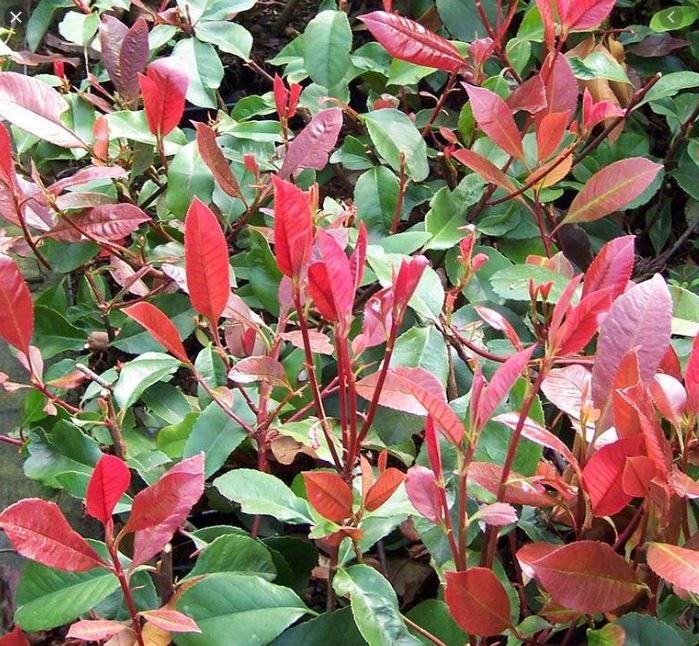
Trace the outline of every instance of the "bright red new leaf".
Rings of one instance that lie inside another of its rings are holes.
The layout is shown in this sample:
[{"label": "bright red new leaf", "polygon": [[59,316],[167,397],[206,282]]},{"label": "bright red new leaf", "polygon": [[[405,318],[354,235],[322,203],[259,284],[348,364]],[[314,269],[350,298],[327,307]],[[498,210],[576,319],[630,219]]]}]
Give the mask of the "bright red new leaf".
[{"label": "bright red new leaf", "polygon": [[352,515],[353,497],[353,492],[337,473],[318,471],[303,473],[307,497],[314,509],[323,517],[334,522],[340,522]]},{"label": "bright red new leaf", "polygon": [[462,572],[446,572],[446,580],[445,599],[453,618],[464,631],[477,636],[487,636],[499,634],[510,626],[510,605],[509,598],[502,584],[491,569],[482,567],[474,567]]},{"label": "bright red new leaf", "polygon": [[408,471],[405,483],[406,492],[411,503],[420,514],[429,520],[434,524],[439,525],[442,513],[441,510],[441,494],[433,472],[428,468],[418,465],[414,465]]},{"label": "bright red new leaf", "polygon": [[210,209],[195,196],[190,206],[185,219],[185,260],[186,276],[190,299],[194,308],[208,319],[212,325],[216,325],[227,304],[231,292],[228,248],[223,231],[216,217]]},{"label": "bright red new leaf", "polygon": [[632,497],[644,497],[647,493],[651,482],[657,472],[656,466],[652,459],[644,455],[627,457],[622,476],[622,488],[625,493]]},{"label": "bright red new leaf", "polygon": [[454,45],[440,36],[430,31],[417,22],[398,15],[381,11],[376,11],[359,17],[379,43],[394,57],[415,64],[444,70],[450,72],[457,72],[471,67]]},{"label": "bright red new leaf", "polygon": [[212,128],[203,123],[195,123],[197,145],[201,158],[209,169],[222,190],[228,195],[232,197],[240,197],[241,193],[240,186],[228,163],[216,141],[216,135]]},{"label": "bright red new leaf", "polygon": [[185,363],[189,363],[189,359],[180,339],[179,333],[171,319],[155,306],[145,301],[142,301],[128,307],[124,308],[123,312],[144,327],[154,338],[157,341],[174,356]]},{"label": "bright red new leaf", "polygon": [[26,283],[15,261],[4,254],[0,254],[0,337],[27,356],[34,328],[34,312],[32,298]]},{"label": "bright red new leaf", "polygon": [[[515,193],[516,189],[509,177],[498,168],[489,160],[467,149],[460,149],[453,152],[452,156],[472,170],[484,178],[488,182],[497,186],[509,194]],[[523,197],[519,196],[515,199],[522,201]]]},{"label": "bright red new leaf", "polygon": [[630,564],[607,544],[595,541],[578,541],[559,548],[530,563],[530,567],[534,570],[537,578],[556,603],[581,613],[609,612],[630,601],[644,588]]},{"label": "bright red new leaf", "polygon": [[465,84],[474,116],[479,127],[501,148],[513,157],[521,160],[524,156],[522,138],[513,117],[510,109],[506,102],[493,92],[481,87]]},{"label": "bright red new leaf", "polygon": [[613,300],[623,294],[631,277],[635,259],[634,244],[635,236],[623,236],[614,239],[604,245],[586,271],[583,284],[582,299],[597,290],[608,289]]},{"label": "bright red new leaf", "polygon": [[615,5],[615,0],[557,0],[557,6],[561,20],[567,30],[587,30],[597,27],[609,14]]},{"label": "bright red new leaf", "polygon": [[139,81],[144,102],[144,106],[149,127],[153,134],[164,137],[178,125],[184,112],[185,98],[189,83],[189,79],[180,62],[173,58],[162,58],[156,60],[149,65],[146,71],[146,75],[139,74]]},{"label": "bright red new leaf", "polygon": [[674,545],[654,542],[649,545],[647,553],[647,562],[651,569],[659,576],[673,585],[699,595],[699,551],[688,549]]},{"label": "bright red new leaf", "polygon": [[381,507],[395,492],[405,479],[405,474],[397,469],[393,468],[389,468],[382,472],[376,481],[371,487],[366,495],[365,504],[367,511],[371,512]]},{"label": "bright red new leaf", "polygon": [[569,121],[569,112],[551,112],[543,116],[536,125],[536,131],[538,160],[541,161],[547,160],[558,148],[566,132]]},{"label": "bright red new leaf", "polygon": [[102,560],[82,536],[71,528],[60,509],[55,503],[29,497],[6,508],[0,515],[0,526],[5,532],[17,552],[26,558],[54,568],[70,572],[81,572],[103,565]]},{"label": "bright red new leaf", "polygon": [[279,268],[286,276],[298,280],[305,269],[310,255],[313,236],[313,227],[310,195],[289,182],[285,181],[275,176],[273,178],[275,202],[274,211],[274,238],[276,257]]},{"label": "bright red new leaf", "polygon": [[19,626],[15,626],[15,628],[9,633],[0,638],[0,646],[31,646],[30,642],[21,630]]},{"label": "bright red new leaf", "polygon": [[87,513],[105,525],[111,520],[114,509],[119,500],[127,490],[130,484],[131,476],[129,469],[121,459],[115,456],[104,454],[96,465],[87,487],[86,500]]}]

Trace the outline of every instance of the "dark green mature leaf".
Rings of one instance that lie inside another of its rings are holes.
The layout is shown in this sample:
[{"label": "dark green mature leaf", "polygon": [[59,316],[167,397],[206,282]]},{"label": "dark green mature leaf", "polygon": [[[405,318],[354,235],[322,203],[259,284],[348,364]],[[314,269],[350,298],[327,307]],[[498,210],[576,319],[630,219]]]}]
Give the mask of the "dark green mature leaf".
[{"label": "dark green mature leaf", "polygon": [[37,305],[35,309],[35,333],[34,340],[37,346],[40,347],[43,358],[48,359],[63,352],[82,350],[87,340],[87,334],[82,330],[72,324],[58,312],[45,306]]},{"label": "dark green mature leaf", "polygon": [[177,216],[183,218],[192,200],[195,196],[205,203],[210,202],[214,187],[214,179],[208,168],[203,162],[199,154],[196,141],[182,147],[171,161],[169,167],[166,200],[167,207]]},{"label": "dark green mature leaf", "polygon": [[293,627],[285,632],[272,642],[271,646],[327,646],[330,635],[334,646],[365,646],[367,643],[359,632],[356,625],[350,608],[346,607],[331,613],[325,613],[312,620]]},{"label": "dark green mature leaf", "polygon": [[237,56],[245,60],[249,59],[253,41],[252,36],[248,30],[241,25],[234,22],[224,21],[201,21],[195,27],[195,33],[198,39],[217,46],[220,50]]},{"label": "dark green mature leaf", "polygon": [[180,363],[178,359],[162,353],[148,352],[123,365],[113,392],[115,401],[121,410],[125,410],[138,400],[143,392],[150,386],[162,380],[168,381],[178,368]]},{"label": "dark green mature leaf", "polygon": [[308,25],[304,33],[304,61],[305,67],[312,80],[322,86],[330,88],[339,83],[344,77],[349,65],[349,55],[352,44],[352,34],[347,16],[344,11],[325,10],[318,14]]},{"label": "dark green mature leaf", "polygon": [[195,577],[200,575],[221,572],[228,572],[240,574],[254,575],[270,581],[275,579],[277,571],[269,551],[262,543],[252,538],[235,534],[229,534],[216,538],[198,557],[196,563],[188,577]]},{"label": "dark green mature leaf", "polygon": [[230,646],[232,638],[238,646],[264,646],[280,634],[284,629],[309,611],[299,597],[290,589],[275,585],[259,577],[225,573],[217,573],[208,576],[181,596],[177,604],[178,610],[195,620],[201,630],[201,634],[180,634],[173,637],[177,646]]},{"label": "dark green mature leaf", "polygon": [[396,594],[388,581],[374,569],[364,565],[356,565],[349,568],[339,570],[334,579],[333,584],[337,594],[350,597],[352,611],[359,631],[370,646],[418,646],[422,643],[410,634],[400,614]]},{"label": "dark green mature leaf", "polygon": [[[468,636],[458,626],[450,614],[448,608],[444,602],[436,599],[427,599],[410,610],[407,615],[410,619],[443,641],[446,646],[461,646],[468,642]],[[428,646],[432,643],[413,630],[414,635],[424,644]]]},{"label": "dark green mature leaf", "polygon": [[370,241],[380,239],[388,234],[394,217],[399,195],[399,181],[395,174],[388,168],[384,166],[379,166],[370,169],[360,176],[355,185],[354,192],[354,198],[358,219],[364,222],[367,227]]}]

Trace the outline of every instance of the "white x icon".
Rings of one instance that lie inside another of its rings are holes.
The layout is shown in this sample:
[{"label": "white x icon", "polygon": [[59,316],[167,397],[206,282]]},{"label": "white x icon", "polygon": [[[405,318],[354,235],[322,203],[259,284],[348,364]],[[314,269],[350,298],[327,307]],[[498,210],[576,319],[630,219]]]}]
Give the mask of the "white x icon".
[{"label": "white x icon", "polygon": [[14,11],[10,11],[10,22],[12,26],[16,23],[22,24],[21,13],[22,12],[15,13]]}]

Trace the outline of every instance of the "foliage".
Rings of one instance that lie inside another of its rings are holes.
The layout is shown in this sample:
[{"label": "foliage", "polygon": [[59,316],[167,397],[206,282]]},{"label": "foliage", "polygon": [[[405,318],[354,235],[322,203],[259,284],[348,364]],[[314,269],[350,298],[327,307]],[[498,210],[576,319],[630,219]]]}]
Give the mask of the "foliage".
[{"label": "foliage", "polygon": [[[387,1],[362,13],[348,2],[323,2],[300,34],[260,64],[245,17],[261,9],[253,0],[145,3],[41,0],[28,24],[28,50],[0,49],[0,210],[6,230],[0,238],[0,332],[26,376],[17,383],[0,373],[3,390],[26,392],[23,423],[0,438],[17,449],[28,477],[80,500],[101,530],[83,537],[51,500],[23,499],[0,512],[0,526],[26,564],[15,595],[15,629],[0,639],[2,646],[29,644],[24,632],[53,631],[69,642],[183,646],[339,643],[370,644],[696,643],[699,618],[699,458],[699,298],[693,264],[681,260],[696,245],[699,87],[695,1],[645,15],[642,2],[604,0]],[[232,69],[249,80],[250,92],[227,103],[223,77]],[[24,276],[37,268],[52,282],[33,295]],[[22,75],[15,65],[47,66],[54,74]]]}]

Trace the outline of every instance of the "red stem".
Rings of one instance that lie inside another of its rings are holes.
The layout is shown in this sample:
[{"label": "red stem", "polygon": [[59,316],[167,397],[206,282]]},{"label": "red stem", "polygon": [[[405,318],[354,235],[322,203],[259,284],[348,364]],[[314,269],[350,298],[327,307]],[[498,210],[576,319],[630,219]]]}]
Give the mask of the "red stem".
[{"label": "red stem", "polygon": [[113,564],[113,570],[119,581],[131,619],[134,632],[139,646],[146,646],[142,634],[142,629],[135,604],[133,598],[130,588],[128,578],[124,572],[122,567],[116,547],[111,542],[108,547]]}]

